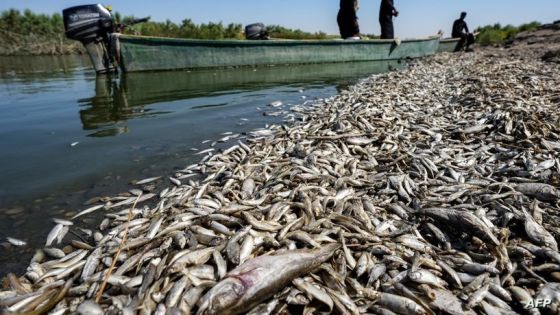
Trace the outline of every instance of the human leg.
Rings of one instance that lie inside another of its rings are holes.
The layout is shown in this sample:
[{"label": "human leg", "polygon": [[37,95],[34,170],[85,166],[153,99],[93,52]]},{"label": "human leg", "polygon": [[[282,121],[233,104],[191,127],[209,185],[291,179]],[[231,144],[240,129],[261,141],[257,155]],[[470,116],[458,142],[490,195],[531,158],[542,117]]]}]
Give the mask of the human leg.
[{"label": "human leg", "polygon": [[385,18],[380,18],[381,32],[381,39],[393,39],[394,37],[394,28],[393,24],[392,17],[383,17]]},{"label": "human leg", "polygon": [[344,39],[352,37],[359,36],[360,31],[357,17],[353,14],[349,14],[339,13],[337,20],[341,37]]},{"label": "human leg", "polygon": [[352,37],[358,37],[360,36],[360,32],[359,23],[357,18],[354,18],[351,24],[351,29]]},{"label": "human leg", "polygon": [[467,34],[463,33],[459,35],[460,40],[457,46],[456,51],[462,51],[466,48],[465,47],[467,40]]},{"label": "human leg", "polygon": [[341,38],[345,39],[348,35],[347,27],[346,26],[345,19],[343,14],[339,13],[337,17],[337,21]]},{"label": "human leg", "polygon": [[476,42],[475,41],[474,34],[470,33],[468,35],[467,33],[466,40],[466,48],[467,50],[471,48],[469,47]]}]

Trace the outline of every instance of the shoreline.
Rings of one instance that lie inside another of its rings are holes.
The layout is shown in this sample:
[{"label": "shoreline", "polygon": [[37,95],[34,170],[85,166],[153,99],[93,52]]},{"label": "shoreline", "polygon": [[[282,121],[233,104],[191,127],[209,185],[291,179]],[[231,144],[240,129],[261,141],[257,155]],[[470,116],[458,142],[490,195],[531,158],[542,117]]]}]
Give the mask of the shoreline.
[{"label": "shoreline", "polygon": [[[137,195],[113,198],[112,204],[98,204],[97,213],[111,207],[100,229],[65,247],[65,251],[50,249],[36,255],[24,278],[9,277],[8,282],[17,297],[43,287],[42,293],[16,309],[37,309],[46,304],[38,299],[69,289],[54,310],[75,310],[84,300],[94,298],[123,238],[128,240],[100,304],[105,311],[119,308],[194,311],[213,296],[201,297],[229,271],[254,257],[335,243],[343,246],[324,262],[322,271],[307,272],[301,280],[329,296],[333,307],[349,311],[388,306],[391,300],[406,298],[424,312],[446,308],[437,298],[429,302],[430,295],[444,296],[453,302],[446,307],[462,308],[467,304],[477,310],[497,306],[486,298],[476,301],[453,298],[459,290],[440,262],[463,275],[460,281],[467,286],[480,272],[463,267],[458,261],[487,270],[492,279],[504,274],[506,283],[529,287],[534,297],[544,292],[538,278],[512,265],[524,262],[560,264],[556,241],[560,235],[560,215],[557,208],[560,165],[558,161],[558,116],[560,72],[556,64],[538,61],[539,50],[524,47],[511,50],[487,49],[471,54],[442,54],[418,61],[404,70],[374,76],[332,98],[305,108],[292,108],[301,121],[288,127],[278,125],[250,133],[253,139],[207,157],[170,180],[170,187],[154,194],[137,187]],[[310,294],[299,281],[278,292],[277,298],[264,300],[275,309],[294,307],[325,309],[329,303],[310,303],[329,299]],[[420,297],[417,302],[399,288],[386,288],[397,278],[411,285]],[[49,236],[54,240],[70,228],[83,235],[71,222],[60,221],[58,231]],[[411,265],[437,280],[417,280],[412,276]],[[548,236],[542,240],[521,228],[525,223]],[[371,282],[367,276],[381,264],[385,270]],[[346,291],[330,281],[337,275],[342,276]],[[553,283],[560,282],[560,274],[540,275]],[[509,202],[525,207],[530,213],[507,208]],[[108,296],[124,296],[124,303],[117,303]],[[142,288],[162,298],[142,296]],[[457,234],[449,226],[469,228]],[[463,255],[444,254],[450,247]],[[537,182],[543,190],[535,191],[530,184]],[[362,304],[367,301],[377,301],[376,307]],[[202,181],[190,181],[193,176],[202,176]],[[168,298],[172,293],[184,298]],[[186,282],[190,285],[167,285]],[[465,236],[474,231],[475,237]]]}]

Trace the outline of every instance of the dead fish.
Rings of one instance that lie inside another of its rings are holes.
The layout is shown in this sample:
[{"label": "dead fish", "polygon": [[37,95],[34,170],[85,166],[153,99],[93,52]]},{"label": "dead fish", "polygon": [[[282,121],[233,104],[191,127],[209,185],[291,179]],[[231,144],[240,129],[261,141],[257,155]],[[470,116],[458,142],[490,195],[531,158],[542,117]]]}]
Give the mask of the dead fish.
[{"label": "dead fish", "polygon": [[11,237],[7,237],[6,239],[11,245],[19,247],[27,245],[27,242],[17,239]]},{"label": "dead fish", "polygon": [[557,201],[560,197],[560,192],[554,187],[550,185],[542,183],[521,183],[514,186],[516,190],[528,196],[534,197],[540,200],[545,201]]},{"label": "dead fish", "polygon": [[135,183],[135,185],[142,185],[147,184],[158,180],[162,177],[160,176],[156,176],[158,177],[153,177],[140,180]]},{"label": "dead fish", "polygon": [[177,186],[181,186],[181,181],[173,177],[169,177],[169,179],[173,184]]},{"label": "dead fish", "polygon": [[208,153],[210,153],[216,150],[214,148],[210,148],[208,149],[207,149],[200,151],[194,154],[197,155],[202,155]]},{"label": "dead fish", "polygon": [[375,141],[375,139],[373,139],[362,137],[351,137],[346,139],[346,142],[353,145],[367,145]]},{"label": "dead fish", "polygon": [[381,306],[400,314],[416,314],[421,315],[428,314],[428,312],[415,302],[405,297],[400,296],[388,293],[378,292],[377,304]]},{"label": "dead fish", "polygon": [[100,209],[104,207],[104,205],[97,205],[86,209],[73,216],[72,219],[73,220],[77,218],[86,214],[88,214]]},{"label": "dead fish", "polygon": [[49,247],[50,246],[51,246],[53,242],[58,236],[58,235],[62,230],[64,226],[65,225],[59,224],[57,224],[49,233],[47,237],[47,240],[45,246]]},{"label": "dead fish", "polygon": [[478,133],[483,131],[487,129],[492,127],[492,125],[475,125],[461,130],[460,132],[466,134]]},{"label": "dead fish", "polygon": [[96,303],[95,302],[90,300],[86,300],[79,305],[76,311],[78,314],[83,315],[100,315],[104,314],[104,312],[102,308]]},{"label": "dead fish", "polygon": [[94,274],[100,262],[101,257],[103,253],[101,248],[96,248],[90,255],[86,260],[85,264],[82,270],[81,276],[81,280],[84,281]]},{"label": "dead fish", "polygon": [[55,218],[53,218],[53,220],[55,223],[60,224],[66,226],[72,226],[73,224],[73,222],[67,220]]},{"label": "dead fish", "polygon": [[296,250],[270,256],[260,256],[246,262],[228,273],[225,278],[216,285],[203,297],[197,314],[238,314],[249,310],[284,287],[294,279],[311,271],[330,258],[334,252],[341,245],[335,244],[329,244],[320,249],[311,251],[307,250]]},{"label": "dead fish", "polygon": [[554,251],[558,252],[558,245],[553,235],[548,232],[542,225],[538,224],[530,214],[524,209],[523,210],[525,217],[525,230],[530,239],[534,241],[537,244],[548,247]]},{"label": "dead fish", "polygon": [[422,284],[427,284],[431,285],[435,287],[444,288],[447,286],[447,283],[433,274],[429,271],[427,270],[419,269],[417,270],[408,272],[408,277],[411,281]]},{"label": "dead fish", "polygon": [[328,306],[329,313],[333,308],[333,301],[331,297],[324,291],[310,282],[306,281],[302,279],[294,279],[293,283],[297,288],[313,297],[314,298]]}]

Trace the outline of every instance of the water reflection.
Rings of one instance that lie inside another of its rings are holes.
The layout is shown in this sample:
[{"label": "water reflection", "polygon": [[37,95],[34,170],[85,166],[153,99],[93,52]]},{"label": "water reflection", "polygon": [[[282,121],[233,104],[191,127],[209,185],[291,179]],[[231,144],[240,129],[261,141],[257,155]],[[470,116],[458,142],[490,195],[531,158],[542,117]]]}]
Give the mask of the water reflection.
[{"label": "water reflection", "polygon": [[80,55],[72,55],[70,56],[0,56],[0,78],[5,79],[10,79],[17,78],[25,81],[39,79],[42,75],[46,78],[51,79],[56,76],[63,77],[71,77],[76,70],[87,68],[91,65],[88,57]]},{"label": "water reflection", "polygon": [[[93,97],[80,100],[83,109],[80,110],[80,117],[84,130],[92,131],[88,136],[97,137],[115,136],[127,132],[126,121],[147,116],[155,116],[168,113],[167,111],[159,111],[146,105],[169,102],[213,95],[235,94],[278,85],[289,85],[295,82],[299,84],[316,82],[323,85],[333,82],[339,82],[343,78],[356,78],[403,67],[399,61],[323,64],[296,66],[286,66],[255,68],[204,70],[188,72],[184,71],[122,74],[119,78],[103,76],[96,78],[95,85],[95,93]],[[201,106],[193,106],[190,110],[198,110],[211,108],[218,109],[229,104],[221,103]]]},{"label": "water reflection", "polygon": [[127,132],[127,127],[118,125],[121,121],[125,121],[136,116],[134,110],[140,112],[144,110],[141,108],[132,109],[128,104],[126,88],[126,82],[121,83],[107,76],[101,76],[96,78],[95,85],[95,97],[79,100],[83,108],[79,112],[81,122],[84,130],[90,130],[94,131],[87,136],[100,137],[115,136]]}]

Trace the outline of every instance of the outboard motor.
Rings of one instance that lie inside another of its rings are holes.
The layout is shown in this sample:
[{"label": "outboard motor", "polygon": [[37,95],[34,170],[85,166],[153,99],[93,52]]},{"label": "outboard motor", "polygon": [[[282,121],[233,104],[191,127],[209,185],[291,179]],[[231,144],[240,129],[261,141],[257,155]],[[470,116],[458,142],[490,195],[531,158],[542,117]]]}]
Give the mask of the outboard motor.
[{"label": "outboard motor", "polygon": [[246,39],[251,40],[267,40],[269,39],[269,35],[264,24],[262,23],[255,23],[253,24],[247,25],[245,28],[245,35]]},{"label": "outboard motor", "polygon": [[79,41],[84,45],[91,59],[94,68],[97,73],[106,73],[116,71],[116,67],[113,64],[110,52],[111,34],[114,28],[113,21],[110,11],[100,4],[94,5],[84,5],[68,8],[63,11],[63,19],[67,38]]}]

